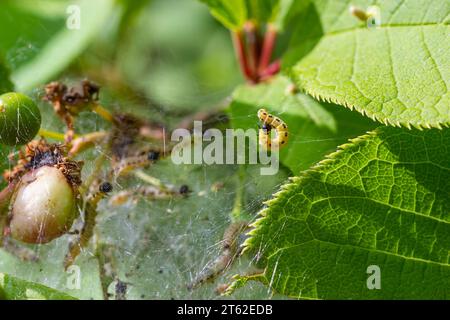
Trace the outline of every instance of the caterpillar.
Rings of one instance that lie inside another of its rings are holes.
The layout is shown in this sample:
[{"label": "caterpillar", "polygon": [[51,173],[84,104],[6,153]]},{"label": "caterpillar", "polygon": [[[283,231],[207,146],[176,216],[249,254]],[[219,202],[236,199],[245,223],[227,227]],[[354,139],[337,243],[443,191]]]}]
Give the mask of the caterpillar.
[{"label": "caterpillar", "polygon": [[242,221],[231,224],[225,231],[221,242],[222,246],[221,254],[213,260],[207,263],[203,270],[199,272],[192,282],[187,285],[188,290],[192,290],[198,287],[203,283],[214,280],[228,268],[242,252],[242,243],[245,239],[241,238],[249,227],[247,222]]},{"label": "caterpillar", "polygon": [[142,186],[132,190],[124,190],[120,192],[113,196],[110,200],[110,205],[115,206],[119,206],[125,204],[129,200],[137,201],[137,197],[140,196],[149,200],[161,200],[170,199],[176,196],[187,196],[190,191],[187,185],[182,185],[179,190],[171,189],[162,189],[155,186]]},{"label": "caterpillar", "polygon": [[138,154],[125,157],[120,159],[113,164],[113,171],[115,176],[119,176],[124,175],[133,170],[137,168],[144,167],[154,163],[158,160],[160,156],[160,152],[151,150],[149,151],[143,151]]},{"label": "caterpillar", "polygon": [[[263,124],[262,128],[259,131],[259,144],[267,150],[275,150],[287,144],[289,134],[287,124],[279,118],[270,114],[264,109],[260,109],[257,114],[259,119]],[[270,133],[273,128],[276,132],[276,136],[272,139],[271,139]]]}]

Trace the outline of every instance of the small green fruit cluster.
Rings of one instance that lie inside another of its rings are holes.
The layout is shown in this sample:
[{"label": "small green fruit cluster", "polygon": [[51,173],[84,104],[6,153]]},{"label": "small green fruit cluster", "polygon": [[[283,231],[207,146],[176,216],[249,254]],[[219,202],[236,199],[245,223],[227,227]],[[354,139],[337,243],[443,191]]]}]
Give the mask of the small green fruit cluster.
[{"label": "small green fruit cluster", "polygon": [[9,92],[0,96],[0,144],[9,145],[13,146],[26,144],[33,139],[38,132],[41,124],[41,115],[39,109],[32,99],[21,93]]}]

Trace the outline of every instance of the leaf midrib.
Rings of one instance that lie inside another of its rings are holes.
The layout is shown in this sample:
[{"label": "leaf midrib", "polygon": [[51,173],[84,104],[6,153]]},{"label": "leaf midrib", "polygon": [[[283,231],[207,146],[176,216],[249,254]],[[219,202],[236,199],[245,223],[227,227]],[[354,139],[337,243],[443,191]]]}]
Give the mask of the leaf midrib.
[{"label": "leaf midrib", "polygon": [[[331,199],[358,199],[372,201],[375,203],[390,207],[391,208],[399,211],[416,215],[434,220],[438,222],[446,224],[450,224],[450,221],[443,220],[433,216],[423,214],[423,213],[418,212],[403,208],[394,206],[394,205],[377,200],[369,197],[355,196],[330,196],[310,203],[313,204],[311,205],[317,204],[323,201],[327,201]],[[309,216],[309,213],[306,217],[306,220]]]},{"label": "leaf midrib", "polygon": [[300,247],[309,243],[314,242],[319,242],[332,245],[336,247],[346,247],[363,250],[374,253],[386,254],[392,256],[408,260],[424,263],[437,265],[443,267],[450,267],[450,264],[446,263],[438,262],[430,260],[426,260],[421,258],[410,257],[395,253],[378,249],[363,247],[351,244],[346,244],[336,243],[329,241],[316,238],[313,233],[313,239],[306,241],[302,243],[284,247],[278,249],[267,257],[268,260],[277,254],[281,251],[291,249],[296,247]]}]

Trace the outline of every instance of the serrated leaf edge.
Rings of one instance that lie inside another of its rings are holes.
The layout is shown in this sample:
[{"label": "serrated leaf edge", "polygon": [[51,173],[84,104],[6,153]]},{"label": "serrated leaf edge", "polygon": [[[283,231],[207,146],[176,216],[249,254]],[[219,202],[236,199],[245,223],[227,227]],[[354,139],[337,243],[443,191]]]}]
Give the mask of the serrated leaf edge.
[{"label": "serrated leaf edge", "polygon": [[323,95],[312,90],[304,87],[297,83],[300,87],[303,92],[311,96],[315,99],[320,102],[334,103],[334,104],[346,107],[352,111],[354,110],[371,119],[374,121],[381,123],[387,126],[397,127],[401,127],[409,129],[415,128],[419,130],[436,128],[441,130],[445,127],[450,127],[450,122],[446,122],[442,123],[438,122],[428,123],[420,123],[396,121],[393,121],[388,118],[382,118],[374,113],[368,111],[354,105],[352,105],[345,101],[340,101],[336,98]]}]

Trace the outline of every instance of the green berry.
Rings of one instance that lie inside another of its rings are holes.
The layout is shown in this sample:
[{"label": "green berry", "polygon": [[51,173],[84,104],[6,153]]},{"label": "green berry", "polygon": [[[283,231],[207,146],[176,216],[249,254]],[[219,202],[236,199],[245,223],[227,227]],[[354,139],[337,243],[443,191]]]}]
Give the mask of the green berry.
[{"label": "green berry", "polygon": [[0,143],[7,145],[22,145],[27,143],[33,139],[38,132],[41,124],[41,115],[39,109],[32,99],[20,93],[11,92],[0,95]]}]

